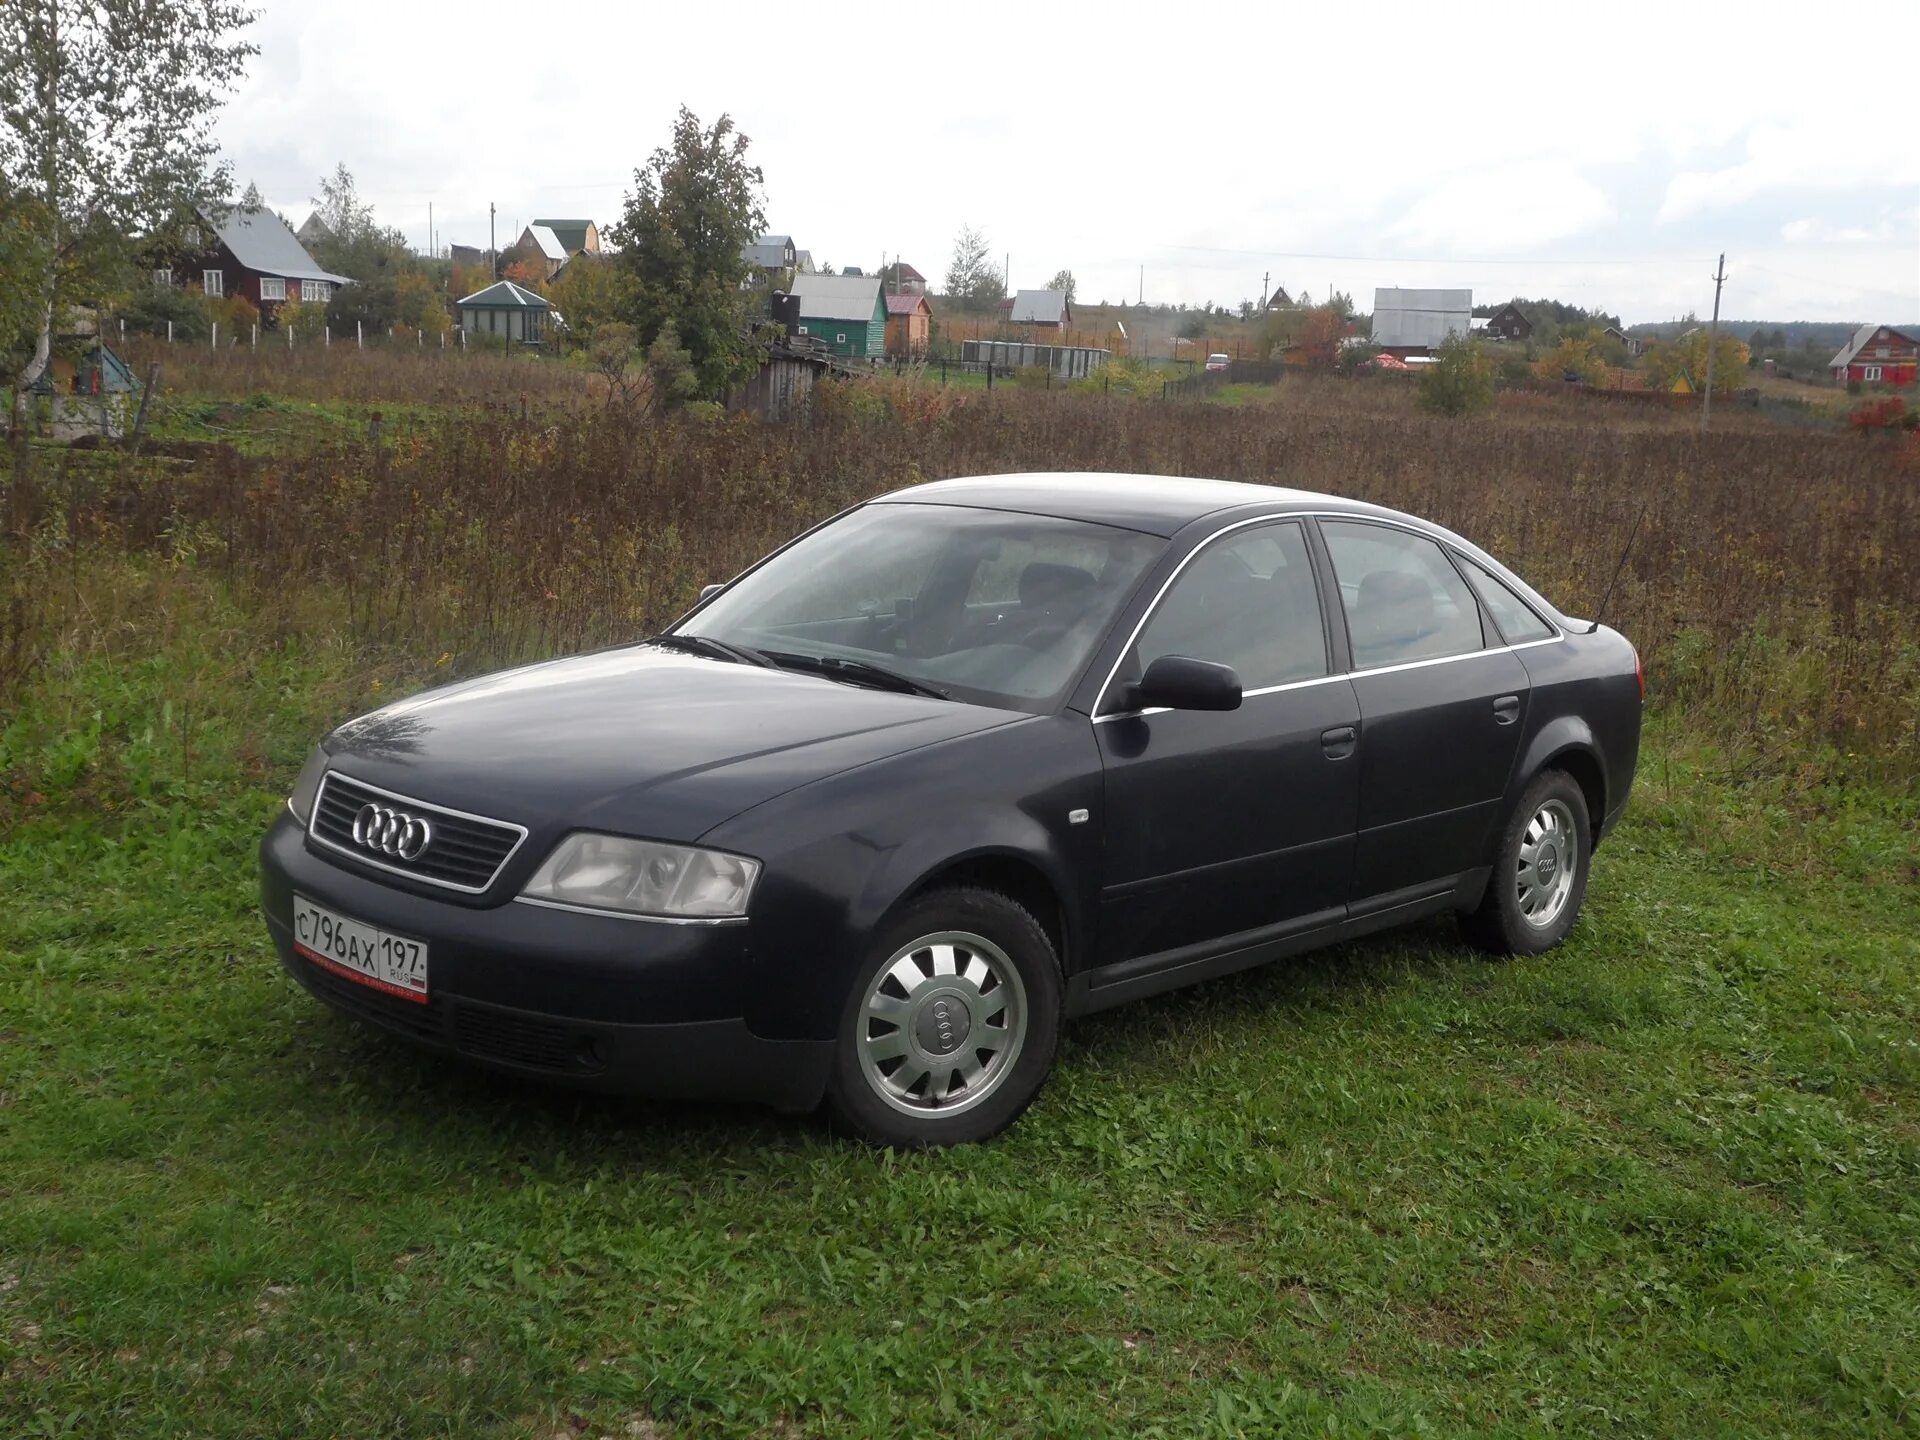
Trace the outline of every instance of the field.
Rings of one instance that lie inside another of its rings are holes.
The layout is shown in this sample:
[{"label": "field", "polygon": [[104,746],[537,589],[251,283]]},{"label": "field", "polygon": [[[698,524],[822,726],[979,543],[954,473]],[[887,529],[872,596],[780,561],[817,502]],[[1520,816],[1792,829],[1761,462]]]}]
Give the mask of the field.
[{"label": "field", "polygon": [[[1702,441],[1680,415],[1526,394],[1471,422],[1419,416],[1400,387],[1298,380],[1224,406],[879,383],[831,390],[804,423],[634,422],[541,370],[390,373],[177,368],[156,455],[42,451],[32,540],[0,551],[0,1435],[777,1435],[1872,1435],[1920,1423],[1920,476],[1894,444],[1737,413]],[[1438,923],[1096,1018],[1070,1032],[1053,1084],[1020,1127],[988,1148],[890,1157],[758,1112],[581,1100],[424,1060],[323,1013],[276,970],[254,910],[251,848],[319,731],[391,696],[502,663],[642,633],[791,530],[860,496],[923,477],[1028,467],[1201,472],[1359,493],[1435,516],[1509,559],[1575,614],[1591,614],[1635,533],[1608,615],[1642,645],[1654,704],[1633,810],[1599,857],[1585,920],[1559,954],[1489,963]]]}]

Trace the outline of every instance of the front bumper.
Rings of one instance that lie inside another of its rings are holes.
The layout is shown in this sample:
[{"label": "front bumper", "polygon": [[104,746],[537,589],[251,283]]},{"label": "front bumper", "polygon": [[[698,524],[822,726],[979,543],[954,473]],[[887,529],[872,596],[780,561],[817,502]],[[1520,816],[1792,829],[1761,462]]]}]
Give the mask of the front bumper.
[{"label": "front bumper", "polygon": [[[283,813],[261,843],[262,906],[281,964],[302,986],[333,1009],[424,1047],[508,1072],[595,1089],[655,1097],[762,1102],[790,1112],[812,1109],[823,1095],[834,1044],[824,1041],[759,1035],[747,1019],[756,966],[744,926],[683,926],[580,914],[513,903],[480,908],[417,895],[344,868],[310,852],[298,823]],[[295,948],[291,926],[294,892],[385,930],[427,941],[430,953],[430,997],[424,1004],[383,993],[344,977]]]}]

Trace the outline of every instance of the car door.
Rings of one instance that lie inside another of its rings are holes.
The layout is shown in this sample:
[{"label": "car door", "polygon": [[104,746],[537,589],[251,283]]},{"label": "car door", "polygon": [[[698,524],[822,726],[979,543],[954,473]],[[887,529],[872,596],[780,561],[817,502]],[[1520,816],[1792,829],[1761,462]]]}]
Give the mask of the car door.
[{"label": "car door", "polygon": [[1483,864],[1522,734],[1530,684],[1525,667],[1486,624],[1473,592],[1437,541],[1402,527],[1370,521],[1321,519],[1319,525],[1334,571],[1352,656],[1352,677],[1361,717],[1358,832],[1349,902],[1357,912],[1442,884]]},{"label": "car door", "polygon": [[1338,919],[1351,873],[1359,773],[1354,755],[1359,711],[1352,687],[1332,666],[1330,638],[1304,523],[1282,520],[1238,525],[1196,549],[1160,596],[1123,659],[1101,708],[1125,707],[1126,685],[1161,655],[1177,654],[1234,666],[1243,684],[1242,704],[1231,712],[1115,710],[1095,717],[1107,788],[1099,960],[1107,965],[1235,935]]}]

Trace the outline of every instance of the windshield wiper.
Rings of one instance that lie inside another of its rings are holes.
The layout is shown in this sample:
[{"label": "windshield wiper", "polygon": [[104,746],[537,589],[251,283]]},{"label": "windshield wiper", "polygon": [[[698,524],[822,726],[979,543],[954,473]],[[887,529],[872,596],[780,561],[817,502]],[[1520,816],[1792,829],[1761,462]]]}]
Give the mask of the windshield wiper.
[{"label": "windshield wiper", "polygon": [[764,653],[766,660],[786,668],[812,671],[826,676],[896,692],[946,700],[953,698],[947,691],[907,675],[866,661],[835,656],[821,656],[769,650]]},{"label": "windshield wiper", "polygon": [[764,668],[771,668],[774,662],[761,652],[707,636],[673,633],[665,633],[649,637],[645,643]]}]

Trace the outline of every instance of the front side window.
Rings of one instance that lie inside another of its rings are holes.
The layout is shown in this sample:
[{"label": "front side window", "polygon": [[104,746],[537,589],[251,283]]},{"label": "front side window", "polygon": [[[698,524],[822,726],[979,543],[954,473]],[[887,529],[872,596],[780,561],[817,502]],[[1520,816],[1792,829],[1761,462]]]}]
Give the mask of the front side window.
[{"label": "front side window", "polygon": [[301,283],[301,299],[303,303],[325,303],[329,298],[329,287],[326,281],[304,280]]},{"label": "front side window", "polygon": [[1472,561],[1461,556],[1461,566],[1509,645],[1550,638],[1554,632],[1510,586]]},{"label": "front side window", "polygon": [[1864,366],[1864,378],[1868,381],[1879,381],[1882,377],[1882,367],[1875,365]]},{"label": "front side window", "polygon": [[160,268],[153,270],[153,284],[158,287],[170,287],[173,283],[173,272],[169,269]]},{"label": "front side window", "polygon": [[1184,566],[1143,629],[1134,654],[1137,675],[1162,656],[1177,655],[1228,665],[1237,672],[1244,690],[1255,690],[1326,675],[1329,667],[1320,603],[1302,527],[1297,523],[1279,523],[1238,530],[1204,547]]},{"label": "front side window", "polygon": [[1479,610],[1472,593],[1436,542],[1398,528],[1355,522],[1323,522],[1322,529],[1331,556],[1348,625],[1355,669],[1367,669],[1469,653],[1485,647]]},{"label": "front side window", "polygon": [[946,505],[885,503],[862,507],[796,542],[727,589],[676,629],[758,651],[779,664],[841,659],[879,666],[967,701],[1035,712],[1050,710],[1077,678],[1147,567],[1166,546],[1162,538],[1088,522]]},{"label": "front side window", "polygon": [[222,270],[210,269],[203,272],[203,293],[208,296],[217,297],[224,295],[224,275]]},{"label": "front side window", "polygon": [[286,297],[286,282],[284,278],[262,276],[259,282],[260,296],[263,301],[283,301]]}]

